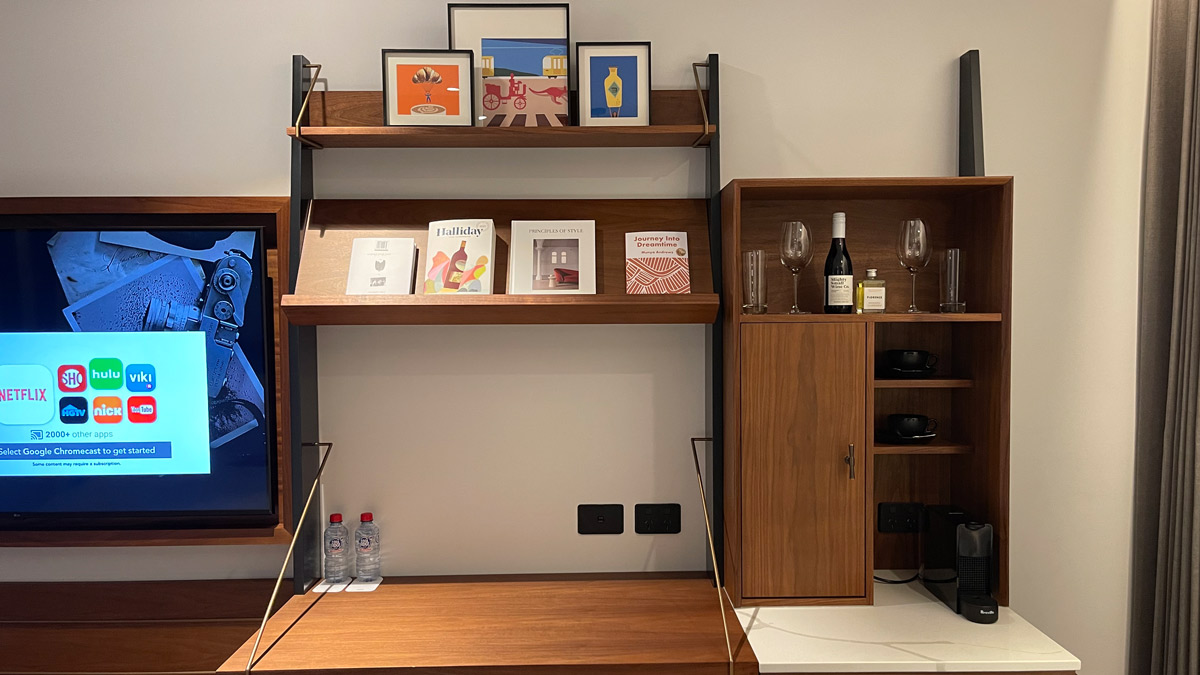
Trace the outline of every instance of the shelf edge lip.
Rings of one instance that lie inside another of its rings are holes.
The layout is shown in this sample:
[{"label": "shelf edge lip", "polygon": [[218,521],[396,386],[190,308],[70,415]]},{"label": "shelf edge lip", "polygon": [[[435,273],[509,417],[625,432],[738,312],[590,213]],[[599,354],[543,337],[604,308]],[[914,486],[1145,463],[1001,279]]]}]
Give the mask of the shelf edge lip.
[{"label": "shelf edge lip", "polygon": [[890,313],[866,315],[826,314],[816,313],[801,315],[779,314],[761,314],[757,315],[743,314],[738,315],[740,323],[863,323],[998,323],[1004,320],[1003,313],[983,313],[951,314],[935,313],[910,315],[905,313]]},{"label": "shelf edge lip", "polygon": [[[717,131],[717,126],[710,124],[706,134],[702,124],[686,125],[653,125],[641,127],[448,127],[397,127],[375,126],[329,127],[321,126],[301,127],[304,138],[319,139],[326,149],[347,148],[487,148],[491,147],[542,148],[645,147],[679,148],[708,147]],[[670,142],[645,143],[637,141],[656,134],[670,136]],[[564,142],[553,143],[521,143],[521,139],[556,139]],[[287,127],[286,134],[289,138],[297,138],[296,127]],[[353,144],[342,144],[337,141],[344,138],[359,139]],[[593,139],[597,141],[616,138],[619,142],[609,143],[589,142]],[[435,143],[439,137],[455,140],[453,142]],[[495,143],[495,139],[504,139],[504,144]],[[378,139],[376,143],[369,143],[371,138]],[[693,146],[699,136],[701,141]]]}]

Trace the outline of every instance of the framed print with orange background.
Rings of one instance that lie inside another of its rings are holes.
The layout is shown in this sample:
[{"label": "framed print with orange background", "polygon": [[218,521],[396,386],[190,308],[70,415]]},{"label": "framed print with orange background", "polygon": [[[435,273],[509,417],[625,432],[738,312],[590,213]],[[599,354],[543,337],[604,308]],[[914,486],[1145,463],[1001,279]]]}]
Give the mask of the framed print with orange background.
[{"label": "framed print with orange background", "polygon": [[382,51],[383,75],[384,124],[390,126],[470,126],[474,124],[473,65],[473,52],[469,50],[442,50],[397,49]]}]

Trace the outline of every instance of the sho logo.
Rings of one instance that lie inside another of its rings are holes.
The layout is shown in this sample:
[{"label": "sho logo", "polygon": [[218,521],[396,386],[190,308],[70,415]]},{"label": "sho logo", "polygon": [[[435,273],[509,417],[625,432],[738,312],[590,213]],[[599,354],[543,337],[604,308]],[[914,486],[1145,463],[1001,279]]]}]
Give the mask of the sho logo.
[{"label": "sho logo", "polygon": [[59,389],[64,392],[81,392],[85,390],[87,385],[87,380],[85,370],[82,365],[64,365],[59,367],[58,372],[58,379]]}]

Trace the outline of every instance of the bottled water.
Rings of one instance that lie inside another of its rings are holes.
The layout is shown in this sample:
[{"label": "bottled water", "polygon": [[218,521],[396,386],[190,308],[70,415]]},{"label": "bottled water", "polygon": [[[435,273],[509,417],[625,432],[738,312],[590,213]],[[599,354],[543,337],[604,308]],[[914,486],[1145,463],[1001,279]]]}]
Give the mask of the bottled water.
[{"label": "bottled water", "polygon": [[338,513],[330,514],[330,523],[324,531],[324,571],[325,580],[330,583],[339,583],[347,581],[349,577],[351,557],[348,547],[349,539],[349,532],[347,528],[342,522],[342,515]]},{"label": "bottled water", "polygon": [[373,514],[369,512],[361,513],[361,522],[355,532],[355,544],[357,571],[357,577],[359,581],[370,582],[380,579],[380,535],[379,528],[373,521]]}]

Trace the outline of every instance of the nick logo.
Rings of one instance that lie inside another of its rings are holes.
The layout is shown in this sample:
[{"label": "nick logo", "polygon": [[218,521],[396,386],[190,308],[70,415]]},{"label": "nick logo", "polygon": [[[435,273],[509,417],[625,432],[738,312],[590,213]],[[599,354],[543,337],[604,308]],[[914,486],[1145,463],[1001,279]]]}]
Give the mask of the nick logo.
[{"label": "nick logo", "polygon": [[126,388],[132,392],[145,392],[154,391],[156,384],[156,372],[154,366],[147,364],[131,364],[125,370],[125,374]]},{"label": "nick logo", "polygon": [[124,383],[122,362],[118,359],[112,358],[99,358],[90,360],[88,370],[92,388],[99,390],[113,390],[120,389]]},{"label": "nick logo", "polygon": [[157,417],[157,405],[155,399],[150,396],[132,396],[128,398],[127,407],[128,418],[131,423],[148,423],[155,422]]},{"label": "nick logo", "polygon": [[82,397],[63,397],[59,402],[58,408],[60,421],[65,424],[81,424],[87,422],[89,417],[88,410],[88,402],[86,398]]},{"label": "nick logo", "polygon": [[94,421],[98,423],[105,424],[117,423],[121,421],[123,417],[122,402],[119,397],[111,396],[105,396],[93,398],[92,407],[92,416]]},{"label": "nick logo", "polygon": [[50,393],[54,385],[54,378],[49,369],[40,365],[0,365],[0,424],[11,425],[39,425],[50,421],[54,414],[54,401]]},{"label": "nick logo", "polygon": [[85,390],[87,386],[87,382],[86,371],[82,365],[63,365],[58,368],[58,386],[61,392],[81,392]]}]

